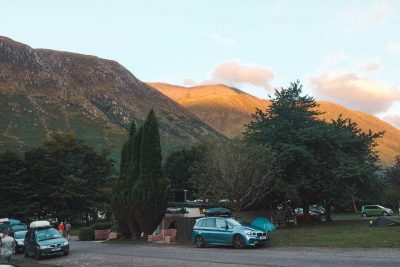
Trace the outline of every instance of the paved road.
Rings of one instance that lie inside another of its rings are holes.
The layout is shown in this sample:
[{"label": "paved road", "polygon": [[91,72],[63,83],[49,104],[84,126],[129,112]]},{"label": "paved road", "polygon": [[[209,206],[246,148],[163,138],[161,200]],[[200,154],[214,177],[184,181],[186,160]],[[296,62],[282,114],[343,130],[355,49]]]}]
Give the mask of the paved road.
[{"label": "paved road", "polygon": [[[67,267],[84,266],[205,266],[209,267],[218,266],[400,266],[400,249],[347,249],[288,247],[279,247],[236,250],[232,248],[212,248],[198,249],[190,246],[145,244],[112,244],[95,242],[71,241],[71,251],[69,256],[55,257],[41,260],[40,263],[53,264]],[[15,258],[22,259],[23,255],[19,255]]]}]

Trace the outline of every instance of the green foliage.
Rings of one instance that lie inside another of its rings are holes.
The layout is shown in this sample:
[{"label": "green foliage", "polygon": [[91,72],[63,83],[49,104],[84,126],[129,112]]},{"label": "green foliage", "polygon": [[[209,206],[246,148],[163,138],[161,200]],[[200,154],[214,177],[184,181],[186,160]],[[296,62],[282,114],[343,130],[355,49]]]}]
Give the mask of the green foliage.
[{"label": "green foliage", "polygon": [[392,207],[394,211],[400,211],[400,156],[398,156],[394,165],[386,171],[385,175],[386,191],[386,200],[390,205]]},{"label": "green foliage", "polygon": [[135,216],[141,227],[146,235],[151,234],[161,221],[165,214],[166,206],[169,190],[169,181],[163,177],[161,161],[162,161],[159,131],[157,119],[153,110],[151,110],[143,126],[140,155],[140,167],[139,178],[134,188],[134,195],[139,199],[139,204],[135,210]]},{"label": "green foliage", "polygon": [[[18,159],[8,153],[1,155],[12,161],[12,165],[6,161],[0,162],[0,168],[6,168],[1,173],[8,174],[6,180],[12,178],[13,182],[5,191],[12,190],[13,194],[8,199],[24,209],[24,217],[43,218],[55,217],[61,220],[79,221],[90,216],[95,221],[98,212],[108,213],[109,191],[111,184],[111,176],[113,169],[113,164],[105,151],[99,153],[79,140],[75,133],[54,132],[47,137],[41,147],[26,152],[24,158]],[[7,170],[12,166],[16,167],[18,164],[17,173]],[[19,212],[16,211],[8,211],[9,216]],[[18,202],[18,197],[23,197],[22,202]]]},{"label": "green foliage", "polygon": [[114,223],[112,222],[99,222],[101,223],[96,223],[90,226],[93,230],[102,230],[111,229],[114,225]]},{"label": "green foliage", "polygon": [[78,237],[79,237],[79,240],[84,241],[90,241],[94,240],[94,229],[91,227],[85,227],[80,229]]},{"label": "green foliage", "polygon": [[232,208],[237,211],[260,207],[269,199],[273,198],[282,189],[279,183],[279,177],[277,172],[274,167],[275,156],[269,147],[257,145],[250,145],[239,140],[223,143],[213,143],[209,144],[204,147],[201,159],[195,162],[193,166],[190,181],[196,189],[196,198],[206,199],[217,202],[222,199],[228,199]]},{"label": "green foliage", "polygon": [[275,152],[277,156],[277,168],[281,170],[282,178],[282,184],[290,194],[285,194],[282,199],[298,200],[307,214],[309,204],[323,201],[329,206],[344,200],[348,200],[355,196],[360,200],[364,200],[374,195],[379,185],[375,183],[378,168],[376,164],[378,158],[373,149],[377,138],[381,137],[383,133],[363,133],[354,122],[340,117],[336,120],[329,123],[318,119],[317,116],[321,114],[318,110],[318,105],[312,97],[302,95],[302,87],[299,82],[291,83],[289,88],[275,91],[275,97],[271,100],[271,104],[265,113],[258,109],[253,116],[254,120],[248,125],[244,135],[246,140],[250,143],[269,145]]},{"label": "green foliage", "polygon": [[172,188],[179,189],[184,189],[188,190],[188,197],[192,196],[195,190],[189,179],[193,176],[193,167],[196,162],[200,161],[203,156],[204,152],[204,146],[199,146],[195,146],[190,149],[185,149],[173,152],[169,155],[164,166],[164,172],[165,176],[171,181]]},{"label": "green foliage", "polygon": [[139,238],[142,231],[146,234],[151,234],[161,221],[165,212],[169,186],[168,180],[163,177],[161,165],[161,152],[160,139],[157,119],[153,110],[151,110],[144,124],[136,130],[136,127],[132,125],[128,140],[124,145],[121,154],[121,173],[119,181],[114,190],[112,201],[114,213],[122,233],[127,238],[127,231],[135,238]]}]

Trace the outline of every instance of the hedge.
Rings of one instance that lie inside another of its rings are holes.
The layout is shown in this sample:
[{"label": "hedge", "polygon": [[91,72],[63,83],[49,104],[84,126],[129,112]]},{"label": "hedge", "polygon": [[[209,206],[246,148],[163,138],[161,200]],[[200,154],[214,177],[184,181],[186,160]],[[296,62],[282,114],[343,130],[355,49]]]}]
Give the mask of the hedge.
[{"label": "hedge", "polygon": [[96,223],[90,226],[91,229],[96,230],[104,230],[111,229],[114,225],[114,223],[112,222],[103,222],[99,223]]},{"label": "hedge", "polygon": [[89,241],[94,240],[94,229],[93,229],[90,227],[85,227],[80,229],[79,234],[78,236],[81,241]]}]

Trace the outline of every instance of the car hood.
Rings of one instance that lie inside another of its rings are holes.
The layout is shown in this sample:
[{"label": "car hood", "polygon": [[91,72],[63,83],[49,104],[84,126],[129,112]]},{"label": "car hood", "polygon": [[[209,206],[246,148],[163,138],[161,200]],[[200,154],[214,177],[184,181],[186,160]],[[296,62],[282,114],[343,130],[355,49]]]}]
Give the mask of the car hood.
[{"label": "car hood", "polygon": [[38,241],[38,244],[42,246],[46,246],[51,245],[63,243],[68,240],[64,239],[66,238],[53,238],[55,239],[51,239],[40,241]]},{"label": "car hood", "polygon": [[241,230],[246,231],[251,231],[266,232],[263,228],[251,225],[247,225],[245,226],[241,226]]}]

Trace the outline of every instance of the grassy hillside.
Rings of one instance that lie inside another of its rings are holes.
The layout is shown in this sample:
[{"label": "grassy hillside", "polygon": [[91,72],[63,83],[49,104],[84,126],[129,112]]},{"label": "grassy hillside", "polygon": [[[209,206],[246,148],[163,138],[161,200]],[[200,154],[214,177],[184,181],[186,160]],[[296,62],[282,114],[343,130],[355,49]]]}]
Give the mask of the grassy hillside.
[{"label": "grassy hillside", "polygon": [[[240,136],[246,124],[251,120],[251,116],[257,108],[265,110],[269,104],[269,101],[258,98],[243,92],[237,89],[218,84],[192,87],[185,87],[159,83],[148,83],[150,85],[188,109],[208,124],[227,136],[230,137]],[[355,121],[364,132],[370,129],[375,132],[381,131],[385,131],[384,137],[379,140],[377,149],[381,159],[384,164],[392,164],[395,156],[400,155],[400,131],[389,124],[372,115],[348,109],[335,103],[320,101],[320,110],[325,113],[320,117],[328,121],[335,119],[341,114],[345,117]]]}]

